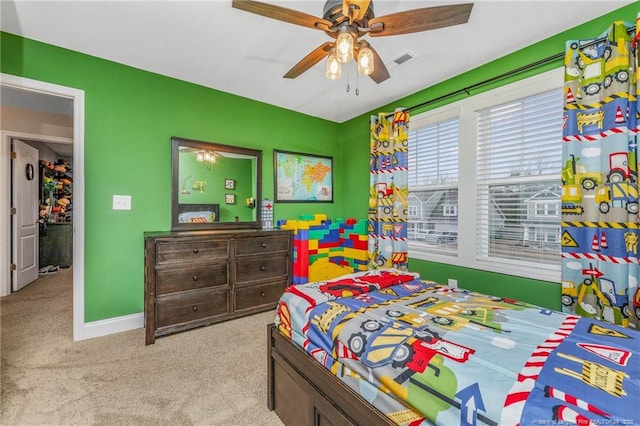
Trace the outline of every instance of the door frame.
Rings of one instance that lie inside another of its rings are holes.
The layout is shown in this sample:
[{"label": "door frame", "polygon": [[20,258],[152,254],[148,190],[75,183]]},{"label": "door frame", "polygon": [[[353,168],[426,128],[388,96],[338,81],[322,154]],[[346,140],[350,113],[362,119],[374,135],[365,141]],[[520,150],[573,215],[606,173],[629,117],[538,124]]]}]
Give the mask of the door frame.
[{"label": "door frame", "polygon": [[[0,72],[0,85],[17,89],[37,92],[73,100],[73,161],[74,183],[73,242],[73,339],[77,341],[92,337],[85,328],[84,315],[84,233],[85,223],[84,144],[84,94],[83,90],[6,74]],[[31,135],[8,131],[2,131],[0,142],[0,181],[5,182],[6,188],[0,188],[0,211],[9,212],[11,200],[8,189],[11,181],[10,164],[10,146],[11,138],[21,138],[31,140],[47,140],[52,141],[56,139],[42,135]],[[11,222],[8,214],[0,214],[0,297],[10,294],[11,230]]]}]

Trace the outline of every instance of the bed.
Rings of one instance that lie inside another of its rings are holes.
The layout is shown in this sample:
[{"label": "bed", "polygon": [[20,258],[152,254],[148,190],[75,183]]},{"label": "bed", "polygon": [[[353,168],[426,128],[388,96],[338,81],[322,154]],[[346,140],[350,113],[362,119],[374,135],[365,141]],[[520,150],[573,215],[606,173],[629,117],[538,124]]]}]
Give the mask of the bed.
[{"label": "bed", "polygon": [[640,335],[638,331],[550,310],[518,301],[452,288],[421,279],[418,275],[394,270],[381,270],[357,273],[331,280],[291,286],[280,299],[275,323],[268,327],[268,406],[278,414],[285,424],[437,425],[640,424]]},{"label": "bed", "polygon": [[178,204],[178,223],[210,223],[219,221],[219,204]]}]

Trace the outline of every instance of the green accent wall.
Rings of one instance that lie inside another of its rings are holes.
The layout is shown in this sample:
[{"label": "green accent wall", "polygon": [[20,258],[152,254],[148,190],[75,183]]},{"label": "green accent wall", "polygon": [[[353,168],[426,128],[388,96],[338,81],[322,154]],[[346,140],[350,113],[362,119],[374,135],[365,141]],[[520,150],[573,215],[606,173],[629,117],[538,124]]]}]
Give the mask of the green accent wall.
[{"label": "green accent wall", "polygon": [[[274,218],[294,218],[306,213],[325,213],[330,217],[367,218],[369,174],[369,113],[339,124],[208,88],[6,33],[0,32],[0,70],[4,73],[80,89],[85,92],[85,322],[89,322],[143,312],[143,233],[147,231],[165,231],[171,228],[171,137],[175,136],[263,150],[263,197],[273,199],[273,148],[334,157],[334,203],[275,203]],[[564,41],[573,38],[588,38],[599,34],[615,19],[634,21],[639,8],[637,2],[593,21],[380,108],[384,112],[417,104],[564,50]],[[443,281],[450,277],[458,278],[459,286],[558,308],[560,291],[557,284],[517,278],[411,259],[411,267],[427,278]],[[112,211],[113,194],[132,195],[132,211]],[[559,62],[512,79],[517,79],[561,65]]]}]

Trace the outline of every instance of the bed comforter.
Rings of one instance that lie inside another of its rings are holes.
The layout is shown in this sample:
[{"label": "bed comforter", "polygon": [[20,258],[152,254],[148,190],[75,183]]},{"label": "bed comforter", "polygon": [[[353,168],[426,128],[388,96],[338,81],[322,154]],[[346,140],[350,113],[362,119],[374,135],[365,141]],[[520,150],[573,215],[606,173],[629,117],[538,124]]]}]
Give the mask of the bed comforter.
[{"label": "bed comforter", "polygon": [[419,279],[418,275],[392,270],[359,273],[324,282],[317,282],[290,287],[280,299],[276,321],[279,330],[396,423],[403,425],[451,425],[640,424],[640,332],[511,300],[448,287]]}]

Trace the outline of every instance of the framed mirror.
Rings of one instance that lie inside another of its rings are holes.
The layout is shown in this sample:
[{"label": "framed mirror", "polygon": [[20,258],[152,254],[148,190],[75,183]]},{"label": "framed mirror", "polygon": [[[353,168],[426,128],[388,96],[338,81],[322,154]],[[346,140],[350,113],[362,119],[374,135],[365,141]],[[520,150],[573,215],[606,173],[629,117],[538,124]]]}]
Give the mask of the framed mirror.
[{"label": "framed mirror", "polygon": [[172,211],[171,230],[192,230],[242,228],[261,228],[260,217],[256,207],[261,197],[262,169],[262,151],[258,150],[176,137],[172,137]]}]

